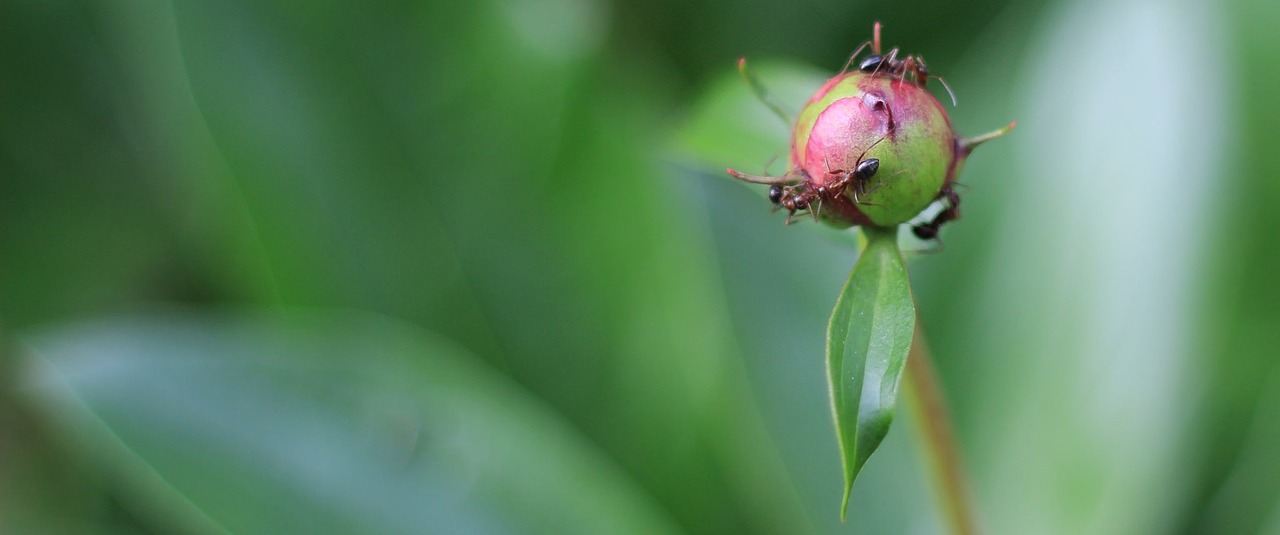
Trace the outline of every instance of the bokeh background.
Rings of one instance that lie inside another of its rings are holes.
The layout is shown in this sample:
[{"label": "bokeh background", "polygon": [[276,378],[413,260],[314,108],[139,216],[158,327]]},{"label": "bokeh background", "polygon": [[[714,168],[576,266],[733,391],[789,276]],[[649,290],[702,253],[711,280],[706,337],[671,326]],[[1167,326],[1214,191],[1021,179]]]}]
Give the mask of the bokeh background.
[{"label": "bokeh background", "polygon": [[824,382],[825,319],[856,256],[852,236],[805,223],[785,228],[758,191],[728,180],[725,165],[759,172],[786,147],[787,127],[753,99],[733,72],[737,57],[747,55],[783,105],[792,110],[883,20],[887,42],[924,55],[960,97],[953,124],[970,136],[1018,119],[1013,135],[983,147],[966,165],[964,219],[946,229],[943,253],[910,255],[914,293],[948,393],[983,521],[991,533],[1280,533],[1280,105],[1280,2],[1179,0],[800,2],[517,0],[458,2],[132,2],[5,0],[0,12],[0,533],[937,533],[941,528],[906,411],[855,486],[848,523],[839,524],[840,471]]}]

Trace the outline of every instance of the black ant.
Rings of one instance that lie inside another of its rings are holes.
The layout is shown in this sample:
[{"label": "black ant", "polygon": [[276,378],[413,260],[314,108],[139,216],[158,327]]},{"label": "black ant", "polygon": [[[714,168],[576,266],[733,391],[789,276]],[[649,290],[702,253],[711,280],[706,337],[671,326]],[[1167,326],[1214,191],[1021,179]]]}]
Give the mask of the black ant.
[{"label": "black ant", "polygon": [[951,184],[947,184],[939,194],[939,199],[945,199],[946,207],[935,215],[932,220],[913,226],[911,230],[916,237],[924,241],[935,240],[941,243],[938,237],[942,225],[960,218],[960,197]]},{"label": "black ant", "polygon": [[[805,179],[797,182],[775,182],[769,189],[768,196],[775,212],[779,207],[789,212],[785,224],[791,224],[793,218],[797,212],[808,209],[811,203],[817,195],[809,186],[809,180]],[[755,183],[760,183],[761,179],[782,179],[786,177],[764,177],[740,173],[730,168],[729,173],[736,178]],[[811,210],[816,220],[817,212]]]},{"label": "black ant", "polygon": [[861,44],[850,57],[841,72],[846,72],[854,60],[866,47],[870,46],[872,54],[858,63],[858,70],[864,73],[873,74],[883,72],[891,76],[896,76],[901,80],[905,80],[907,75],[911,75],[919,87],[925,88],[928,80],[931,76],[939,81],[946,90],[955,106],[957,101],[953,91],[942,77],[930,74],[922,57],[914,55],[910,55],[902,59],[897,59],[899,48],[894,48],[884,55],[881,54],[881,23],[876,22],[873,27],[873,39]]},{"label": "black ant", "polygon": [[[849,58],[840,72],[841,74],[846,73],[854,60],[863,50],[869,46],[871,47],[873,56],[879,56],[881,51],[881,41],[880,37],[882,24],[877,20],[873,25],[873,39],[868,41],[864,41],[854,52]],[[862,66],[860,63],[860,70],[867,72]]]},{"label": "black ant", "polygon": [[[786,224],[790,224],[792,219],[798,211],[806,210],[816,195],[810,187],[812,181],[804,171],[797,170],[778,177],[746,174],[728,167],[727,173],[736,178],[747,182],[761,184],[769,184],[768,198],[774,206],[773,210],[780,208],[788,210],[789,214],[786,220]],[[818,218],[816,212],[813,217]]]},{"label": "black ant", "polygon": [[767,196],[776,208],[788,209],[786,224],[790,224],[795,214],[807,209],[816,221],[819,217],[823,202],[831,200],[848,190],[852,192],[854,203],[872,205],[860,198],[875,191],[880,185],[868,189],[867,185],[879,169],[879,158],[865,158],[868,151],[888,136],[884,136],[868,147],[859,156],[852,170],[828,170],[829,175],[838,177],[828,184],[816,184],[804,171],[798,171],[799,177],[792,173],[779,177],[762,176],[745,174],[731,168],[726,171],[734,177],[747,182],[771,185]]},{"label": "black ant", "polygon": [[909,73],[919,87],[925,88],[930,77],[937,79],[948,93],[954,106],[958,104],[953,91],[942,77],[930,74],[922,57],[914,55],[909,55],[903,59],[897,59],[899,48],[893,48],[886,57],[879,54],[873,54],[863,59],[859,64],[859,71],[872,74],[883,72],[891,76],[895,76],[904,80]]},{"label": "black ant", "polygon": [[829,191],[840,194],[852,185],[852,196],[855,203],[872,205],[874,204],[864,201],[859,197],[868,195],[883,184],[883,180],[875,187],[868,190],[867,186],[871,179],[877,172],[879,168],[879,158],[868,158],[864,160],[865,154],[886,138],[882,136],[860,154],[852,170],[827,170],[830,175],[840,176],[836,180],[827,185],[817,187],[819,195],[824,195]]}]

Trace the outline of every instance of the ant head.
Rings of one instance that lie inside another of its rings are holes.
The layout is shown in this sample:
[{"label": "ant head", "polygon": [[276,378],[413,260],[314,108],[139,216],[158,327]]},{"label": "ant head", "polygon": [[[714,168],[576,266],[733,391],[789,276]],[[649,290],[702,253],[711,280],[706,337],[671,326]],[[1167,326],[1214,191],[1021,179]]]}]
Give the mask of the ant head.
[{"label": "ant head", "polygon": [[788,205],[788,209],[794,209],[798,210],[808,208],[808,199],[801,195],[795,195],[789,200],[794,208]]},{"label": "ant head", "polygon": [[768,197],[771,202],[776,205],[781,201],[783,195],[783,191],[781,187],[777,185],[770,186],[768,193]]},{"label": "ant head", "polygon": [[865,181],[875,175],[878,170],[879,164],[878,158],[869,158],[860,162],[855,169],[855,173],[858,178]]},{"label": "ant head", "polygon": [[916,75],[922,78],[927,78],[929,75],[927,67],[922,57],[918,56],[915,56],[914,59]]}]

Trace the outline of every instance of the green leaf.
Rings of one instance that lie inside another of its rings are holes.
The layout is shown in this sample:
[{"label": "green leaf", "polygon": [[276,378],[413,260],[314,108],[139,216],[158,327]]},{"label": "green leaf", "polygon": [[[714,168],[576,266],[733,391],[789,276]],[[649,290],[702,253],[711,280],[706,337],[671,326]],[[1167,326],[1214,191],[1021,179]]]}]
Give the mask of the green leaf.
[{"label": "green leaf", "polygon": [[61,328],[27,341],[33,350],[22,387],[25,400],[44,415],[69,448],[107,476],[129,507],[171,533],[672,533],[678,530],[652,498],[574,428],[527,393],[482,366],[453,345],[388,319],[354,314],[308,314],[291,311],[289,321],[245,314],[153,315]]},{"label": "green leaf", "polygon": [[838,300],[830,321],[828,333],[828,370],[835,423],[845,476],[845,486],[841,507],[841,519],[845,517],[853,482],[861,468],[886,436],[893,417],[899,382],[910,347],[915,323],[915,312],[904,262],[897,246],[896,229],[864,229],[868,242]]},{"label": "green leaf", "polygon": [[[752,92],[752,87],[726,65],[725,74],[711,85],[692,107],[689,117],[678,129],[674,141],[674,152],[715,173],[723,173],[726,167],[734,167],[753,173],[765,172],[766,163],[776,173],[785,172],[788,163],[791,125],[782,121]],[[766,61],[758,63],[753,60],[751,66],[759,83],[784,113],[793,117],[830,74],[807,65],[781,61]]]}]

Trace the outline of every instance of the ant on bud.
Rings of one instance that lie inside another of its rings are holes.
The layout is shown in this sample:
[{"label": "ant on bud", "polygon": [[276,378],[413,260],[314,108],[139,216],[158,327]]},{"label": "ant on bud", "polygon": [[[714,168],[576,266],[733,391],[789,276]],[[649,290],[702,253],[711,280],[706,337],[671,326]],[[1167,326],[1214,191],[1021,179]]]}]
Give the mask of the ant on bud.
[{"label": "ant on bud", "polygon": [[[820,197],[813,188],[811,179],[802,171],[798,170],[779,177],[745,174],[729,167],[727,173],[737,179],[752,183],[771,185],[767,195],[775,210],[779,208],[786,209],[789,213],[785,223],[789,225],[797,212],[809,209],[811,202]],[[817,212],[811,210],[815,219],[817,219]]]},{"label": "ant on bud", "polygon": [[880,71],[904,80],[909,73],[921,88],[926,87],[927,81],[931,76],[941,83],[953,102],[953,106],[957,105],[957,101],[953,91],[942,77],[930,74],[922,57],[914,55],[909,55],[904,59],[896,59],[899,49],[895,48],[886,56],[875,54],[869,56],[859,63],[859,71],[873,75]]},{"label": "ant on bud", "polygon": [[881,51],[880,33],[881,23],[875,22],[873,32],[874,36],[872,41],[865,42],[851,55],[842,72],[846,71],[861,51],[870,45],[873,53],[858,63],[858,71],[872,75],[882,72],[890,76],[895,76],[904,81],[909,74],[919,87],[925,88],[930,77],[937,79],[944,86],[952,101],[954,106],[958,104],[954,93],[943,77],[930,74],[922,57],[915,55],[909,55],[902,59],[898,59],[899,48],[894,48],[882,56]]},{"label": "ant on bud", "polygon": [[803,184],[791,186],[785,188],[776,184],[770,187],[768,194],[770,200],[774,205],[774,212],[779,208],[787,209],[790,212],[787,219],[788,224],[796,212],[807,208],[812,195]]},{"label": "ant on bud", "polygon": [[876,186],[868,189],[867,185],[879,169],[879,158],[864,158],[868,152],[888,136],[881,137],[869,146],[860,154],[851,170],[828,170],[828,174],[840,177],[826,186],[818,186],[819,192],[824,194],[828,191],[832,191],[836,194],[842,193],[852,185],[851,191],[854,202],[858,204],[865,204],[875,206],[875,204],[864,201],[860,197],[868,195],[883,185],[884,181],[879,182]]},{"label": "ant on bud", "polygon": [[912,226],[912,233],[918,238],[925,241],[935,240],[941,246],[941,241],[938,237],[942,225],[960,218],[960,197],[951,184],[947,184],[941,191],[938,198],[945,201],[945,208],[936,214],[932,220]]},{"label": "ant on bud", "polygon": [[790,224],[795,214],[806,209],[817,221],[823,202],[832,201],[849,190],[855,203],[876,206],[862,199],[883,185],[883,181],[873,187],[867,187],[871,179],[879,170],[879,158],[864,158],[868,152],[888,136],[883,136],[868,147],[860,154],[851,170],[836,169],[827,171],[830,175],[836,178],[828,183],[819,183],[813,180],[802,171],[778,177],[745,174],[731,168],[727,170],[728,174],[738,179],[751,183],[770,184],[768,196],[775,210],[780,207],[789,211],[786,224]]}]

